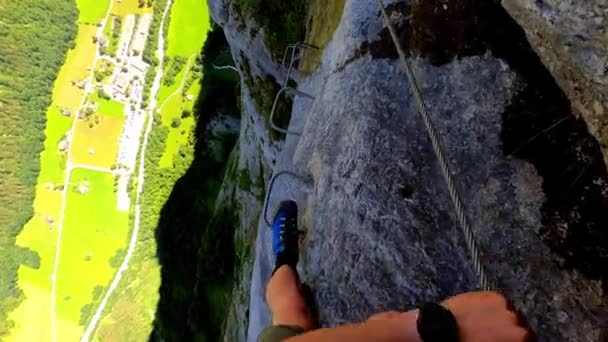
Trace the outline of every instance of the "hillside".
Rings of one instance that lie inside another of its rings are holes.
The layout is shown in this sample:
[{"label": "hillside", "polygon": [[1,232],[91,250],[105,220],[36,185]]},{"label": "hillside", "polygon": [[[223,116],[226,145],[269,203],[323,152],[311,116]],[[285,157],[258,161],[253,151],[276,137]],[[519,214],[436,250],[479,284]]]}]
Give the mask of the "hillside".
[{"label": "hillside", "polygon": [[24,298],[22,292],[17,285],[17,271],[20,264],[25,264],[33,268],[39,267],[40,261],[36,253],[15,246],[15,240],[22,227],[33,215],[32,203],[34,199],[35,188],[40,166],[39,154],[43,148],[46,119],[45,114],[51,102],[51,94],[53,83],[64,60],[68,49],[74,46],[77,13],[75,1],[54,0],[44,1],[26,0],[22,1],[4,1],[0,3],[0,84],[0,157],[0,258],[0,336],[5,335],[13,324],[6,315]]}]

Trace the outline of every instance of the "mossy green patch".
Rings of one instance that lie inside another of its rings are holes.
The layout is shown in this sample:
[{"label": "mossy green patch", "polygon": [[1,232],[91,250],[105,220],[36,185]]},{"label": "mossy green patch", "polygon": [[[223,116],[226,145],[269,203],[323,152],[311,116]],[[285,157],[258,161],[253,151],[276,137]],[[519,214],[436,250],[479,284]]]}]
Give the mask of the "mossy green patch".
[{"label": "mossy green patch", "polygon": [[305,33],[306,0],[294,0],[290,1],[278,0],[238,0],[233,2],[236,11],[240,13],[240,18],[253,18],[263,30],[264,34],[265,44],[275,58],[279,60],[282,58],[285,48],[290,44],[303,41]]},{"label": "mossy green patch", "polygon": [[345,4],[345,0],[324,1],[322,0],[312,0],[308,9],[307,30],[305,40],[308,44],[315,46],[317,48],[306,49],[304,54],[305,58],[300,63],[300,70],[308,72],[314,71],[319,65],[324,49],[333,37],[333,35],[341,20]]},{"label": "mossy green patch", "polygon": [[[271,129],[270,116],[272,108],[276,95],[280,91],[280,87],[275,78],[269,75],[263,79],[259,78],[254,79],[245,71],[245,82],[247,82],[257,108],[264,119],[266,126],[269,130],[270,138],[274,140],[284,139],[284,134]],[[290,122],[293,103],[293,99],[287,94],[285,94],[278,100],[273,119],[276,126],[286,128]]]}]

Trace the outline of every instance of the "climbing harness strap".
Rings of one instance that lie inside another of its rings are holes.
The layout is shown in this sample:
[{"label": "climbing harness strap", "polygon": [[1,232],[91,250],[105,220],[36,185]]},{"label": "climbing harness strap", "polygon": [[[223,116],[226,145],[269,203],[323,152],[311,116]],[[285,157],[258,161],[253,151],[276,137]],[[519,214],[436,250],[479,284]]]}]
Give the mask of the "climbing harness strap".
[{"label": "climbing harness strap", "polygon": [[480,253],[478,245],[473,232],[466,216],[463,205],[453,180],[449,165],[446,159],[439,136],[426,110],[424,100],[411,66],[401,45],[395,30],[383,5],[382,0],[376,0],[382,14],[383,20],[389,31],[394,45],[397,50],[402,67],[406,74],[420,114],[424,122],[428,134],[431,140],[434,152],[439,162],[442,174],[445,181],[463,233],[465,238],[466,244],[473,262],[475,271],[479,279],[481,289],[490,291],[491,287],[480,259]]}]

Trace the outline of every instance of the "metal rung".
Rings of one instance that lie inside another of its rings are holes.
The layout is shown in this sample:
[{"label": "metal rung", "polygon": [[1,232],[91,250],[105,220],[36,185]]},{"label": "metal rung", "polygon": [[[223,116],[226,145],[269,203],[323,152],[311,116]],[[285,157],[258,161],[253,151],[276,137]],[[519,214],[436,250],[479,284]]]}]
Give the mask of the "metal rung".
[{"label": "metal rung", "polygon": [[281,133],[295,135],[300,136],[301,134],[300,132],[290,131],[282,128],[276,125],[274,121],[274,117],[276,110],[277,105],[278,107],[278,102],[281,96],[286,92],[290,92],[297,96],[300,96],[312,100],[316,98],[303,92],[297,90],[291,87],[283,87],[277,94],[273,103],[269,119],[271,128]]},{"label": "metal rung", "polygon": [[268,209],[268,205],[270,200],[270,196],[275,183],[276,179],[284,175],[288,175],[297,179],[309,186],[311,185],[311,180],[307,178],[290,171],[282,171],[275,174],[272,178],[268,188],[265,201],[265,205],[263,214],[265,222],[269,226],[273,225],[272,224],[267,216]]},{"label": "metal rung", "polygon": [[[292,60],[294,59],[295,51],[300,50],[301,53],[303,50],[308,48],[313,49],[319,49],[318,47],[307,43],[301,42],[293,44],[290,44],[286,47],[282,61],[282,65],[285,66],[285,64],[289,50],[292,50]],[[297,61],[298,60],[302,58],[302,56],[297,57]]]},{"label": "metal rung", "polygon": [[274,118],[279,99],[286,92],[290,92],[296,96],[300,96],[314,101],[315,97],[309,94],[299,91],[288,85],[296,61],[303,58],[303,49],[309,48],[318,49],[318,47],[300,41],[299,43],[291,44],[286,47],[281,65],[285,66],[286,61],[290,51],[291,51],[291,56],[286,76],[281,88],[275,97],[269,118],[271,129],[281,133],[300,136],[302,133],[287,130],[278,126],[274,122]]}]

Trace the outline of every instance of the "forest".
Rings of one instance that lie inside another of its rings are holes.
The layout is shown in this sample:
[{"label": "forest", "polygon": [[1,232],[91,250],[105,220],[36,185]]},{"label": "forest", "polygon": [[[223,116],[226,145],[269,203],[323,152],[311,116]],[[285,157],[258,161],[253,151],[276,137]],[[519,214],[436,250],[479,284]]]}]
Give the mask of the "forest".
[{"label": "forest", "polygon": [[22,299],[23,295],[17,284],[17,272],[20,264],[24,263],[35,268],[39,262],[37,255],[29,250],[14,246],[16,237],[24,225],[33,215],[32,205],[34,198],[36,183],[40,168],[39,155],[43,147],[46,118],[45,114],[50,104],[53,84],[69,48],[73,47],[77,30],[76,21],[78,14],[75,1],[55,0],[22,0],[18,1],[2,1],[0,8],[0,115],[0,180],[0,285],[0,337],[7,333],[13,324],[7,316]]}]

